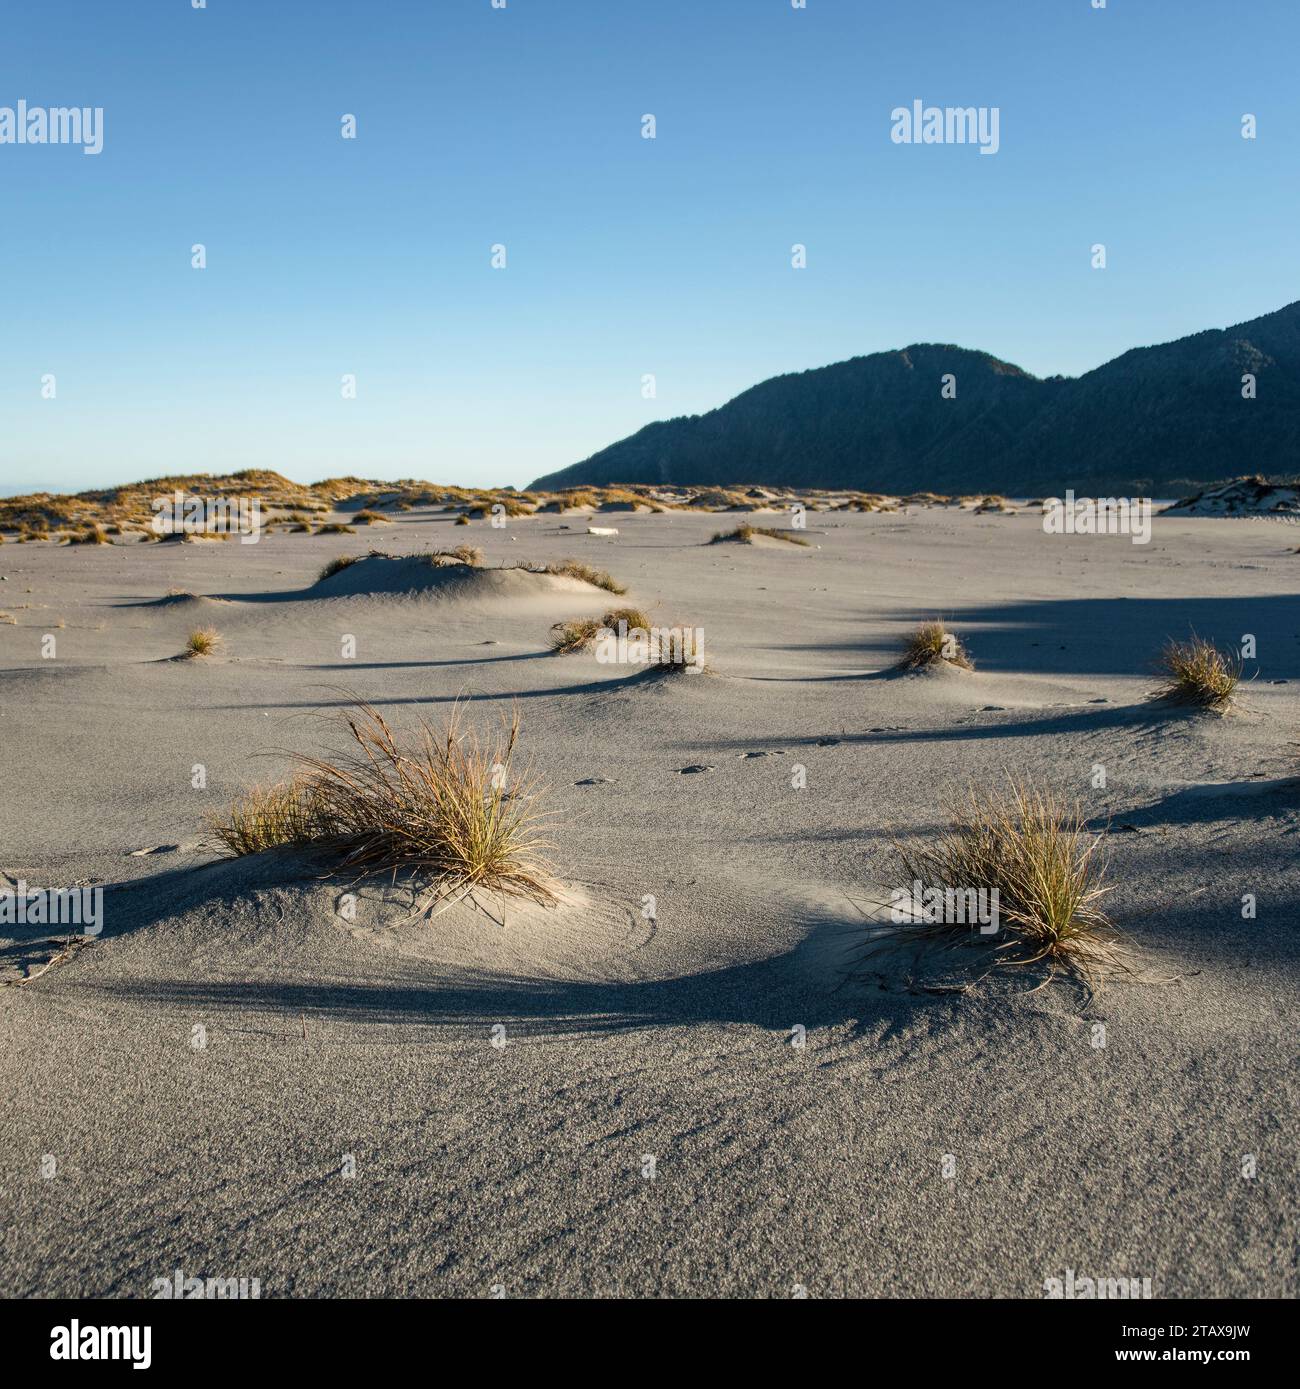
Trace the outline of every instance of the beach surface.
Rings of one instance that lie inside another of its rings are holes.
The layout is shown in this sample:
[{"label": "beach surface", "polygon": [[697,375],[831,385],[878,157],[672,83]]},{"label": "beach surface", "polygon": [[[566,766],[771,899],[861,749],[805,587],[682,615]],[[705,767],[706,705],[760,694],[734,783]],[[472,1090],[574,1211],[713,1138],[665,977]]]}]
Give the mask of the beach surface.
[{"label": "beach surface", "polygon": [[[0,546],[0,819],[0,868],[11,886],[105,888],[103,933],[72,948],[48,927],[0,927],[0,1295],[145,1297],[172,1276],[258,1279],[262,1296],[1040,1297],[1052,1278],[1149,1278],[1154,1296],[1297,1296],[1297,903],[1300,898],[1300,533],[1279,521],[1155,517],[1152,539],[1044,535],[1039,516],[933,507],[872,514],[810,512],[800,545],[709,545],[712,534],[748,517],[665,512],[600,518],[617,536],[589,536],[582,518],[522,516],[500,529],[420,508],[361,534],[201,543]],[[560,905],[459,905],[430,920],[414,916],[408,883],[326,881],[284,854],[220,861],[204,827],[246,787],[283,778],[294,754],[338,747],[337,713],[361,696],[400,726],[460,714],[486,728],[518,709],[522,754],[545,782]],[[934,835],[965,790],[1014,778],[1076,798],[1105,838],[1109,911],[1125,935],[1128,969],[1095,993],[1028,968],[977,974],[897,957],[859,968],[870,906],[900,883],[895,844]],[[464,540],[483,548],[485,568],[578,556],[627,584],[627,597],[519,573],[410,593],[313,584],[334,555],[447,549]],[[631,602],[664,626],[702,627],[707,672],[664,678],[547,649],[550,624]],[[1160,646],[1192,631],[1235,649],[1255,638],[1236,712],[1219,718],[1150,705]],[[901,638],[938,615],[965,641],[976,669],[896,674]],[[218,654],[173,660],[199,625],[222,632]]]}]

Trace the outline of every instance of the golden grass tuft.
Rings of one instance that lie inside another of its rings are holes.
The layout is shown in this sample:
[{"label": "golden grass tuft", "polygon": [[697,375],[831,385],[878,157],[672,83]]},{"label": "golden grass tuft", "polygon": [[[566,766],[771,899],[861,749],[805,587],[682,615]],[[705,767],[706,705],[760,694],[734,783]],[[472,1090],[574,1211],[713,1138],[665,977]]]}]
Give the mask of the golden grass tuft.
[{"label": "golden grass tuft", "polygon": [[516,566],[537,573],[544,573],[575,578],[617,595],[621,595],[627,592],[627,588],[605,571],[596,568],[579,559],[569,558],[558,562],[539,566],[526,563]]},{"label": "golden grass tuft", "polygon": [[[1099,904],[1110,888],[1104,886],[1105,867],[1098,854],[1102,836],[1089,830],[1078,806],[1013,781],[1006,792],[972,790],[954,816],[947,832],[920,850],[898,846],[899,864],[908,887],[919,881],[923,889],[998,892],[998,934],[987,936],[995,965],[1047,964],[1050,977],[1068,971],[1094,988],[1108,971],[1119,966],[1117,930]],[[958,923],[907,923],[886,930],[867,945],[865,954],[907,943],[960,945],[980,928]]]},{"label": "golden grass tuft", "polygon": [[934,666],[945,662],[966,669],[973,669],[973,662],[959,639],[947,631],[942,621],[937,619],[923,624],[903,641],[903,654],[899,664],[900,669],[914,670]]},{"label": "golden grass tuft", "polygon": [[309,787],[300,777],[287,782],[269,787],[252,787],[222,816],[210,821],[210,830],[217,841],[233,858],[258,853],[277,847],[311,844],[317,837],[320,827],[314,815]]},{"label": "golden grass tuft", "polygon": [[1151,693],[1150,698],[1175,704],[1188,705],[1220,713],[1227,712],[1241,677],[1242,661],[1237,655],[1221,651],[1214,643],[1194,635],[1185,642],[1169,640],[1160,655],[1158,665],[1165,678],[1164,683]]},{"label": "golden grass tuft", "polygon": [[516,712],[488,738],[461,727],[458,707],[441,731],[420,720],[412,737],[400,738],[374,706],[358,701],[342,716],[352,746],[335,759],[299,755],[297,776],[283,786],[255,790],[209,826],[214,838],[233,856],[288,844],[313,849],[329,860],[332,872],[354,875],[413,873],[422,880],[420,904],[422,911],[485,890],[549,905],[557,899],[541,836],[540,790],[529,769],[513,770],[520,723]]},{"label": "golden grass tuft", "polygon": [[587,618],[555,623],[551,629],[551,649],[556,654],[572,654],[586,649],[591,646],[602,629],[617,631],[620,622],[625,623],[628,631],[639,629],[649,632],[651,625],[650,619],[643,611],[630,607],[608,610],[599,621]]},{"label": "golden grass tuft", "polygon": [[454,524],[459,526],[462,525],[470,525],[470,517],[466,514],[460,514],[457,518]]},{"label": "golden grass tuft", "polygon": [[355,527],[341,522],[329,522],[319,527],[316,533],[318,535],[330,534],[355,533]]},{"label": "golden grass tuft", "polygon": [[600,498],[590,491],[576,490],[561,494],[557,499],[563,508],[573,510],[596,510],[600,504]]},{"label": "golden grass tuft", "polygon": [[638,629],[649,632],[652,624],[649,616],[640,610],[632,607],[623,607],[609,610],[602,616],[601,625],[616,632],[620,622],[625,623],[628,631]]},{"label": "golden grass tuft", "polygon": [[362,510],[354,513],[353,520],[358,525],[392,524],[392,518],[376,511],[370,510]]},{"label": "golden grass tuft", "polygon": [[68,545],[80,545],[84,544],[103,545],[112,543],[108,536],[102,527],[96,523],[92,523],[80,531],[68,533],[67,540]]},{"label": "golden grass tuft", "polygon": [[219,631],[212,627],[194,629],[189,633],[183,655],[188,658],[207,656],[216,652],[223,645],[223,638]]},{"label": "golden grass tuft", "polygon": [[474,567],[481,567],[484,558],[483,551],[479,547],[467,544],[462,544],[449,551],[437,551],[428,553],[422,557],[426,563],[436,567],[452,564],[458,564]]},{"label": "golden grass tuft", "polygon": [[554,623],[551,629],[551,649],[554,654],[574,654],[589,648],[595,640],[602,624],[595,619],[588,618]]}]

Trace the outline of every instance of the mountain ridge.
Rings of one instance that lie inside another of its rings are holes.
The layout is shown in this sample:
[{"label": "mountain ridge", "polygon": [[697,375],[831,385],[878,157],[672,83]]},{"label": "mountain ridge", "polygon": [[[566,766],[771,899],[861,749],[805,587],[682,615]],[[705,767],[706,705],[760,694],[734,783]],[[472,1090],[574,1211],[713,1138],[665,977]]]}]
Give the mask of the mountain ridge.
[{"label": "mountain ridge", "polygon": [[[881,491],[999,492],[1022,495],[1063,492],[1067,488],[1173,495],[1244,473],[1289,477],[1300,468],[1300,300],[1249,321],[1127,351],[1077,377],[1038,377],[990,353],[953,344],[919,343],[767,378],[709,412],[654,422],[583,460],[530,483],[539,490],[594,484],[765,485]],[[1244,399],[1244,373],[1256,377],[1256,398]],[[955,376],[955,398],[942,398],[941,379]]]}]

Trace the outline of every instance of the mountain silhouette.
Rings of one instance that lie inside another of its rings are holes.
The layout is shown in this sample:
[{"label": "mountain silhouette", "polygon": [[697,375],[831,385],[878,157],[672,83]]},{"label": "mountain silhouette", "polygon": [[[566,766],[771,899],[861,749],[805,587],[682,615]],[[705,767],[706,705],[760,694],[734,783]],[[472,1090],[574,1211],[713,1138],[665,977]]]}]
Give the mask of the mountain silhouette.
[{"label": "mountain silhouette", "polygon": [[[1267,315],[1224,330],[1208,330],[1165,344],[1133,349],[1082,376],[1038,378],[988,354],[951,345],[921,344],[768,379],[706,414],[655,422],[581,462],[536,480],[532,488],[554,489],[585,484],[755,484],[902,493],[925,489],[950,493],[1059,494],[1072,487],[1078,493],[1172,496],[1220,479],[1248,473],[1282,478],[1300,471],[1300,300]],[[1243,376],[1254,376],[1255,399],[1243,397]],[[956,382],[952,399],[941,394],[947,376]]]}]

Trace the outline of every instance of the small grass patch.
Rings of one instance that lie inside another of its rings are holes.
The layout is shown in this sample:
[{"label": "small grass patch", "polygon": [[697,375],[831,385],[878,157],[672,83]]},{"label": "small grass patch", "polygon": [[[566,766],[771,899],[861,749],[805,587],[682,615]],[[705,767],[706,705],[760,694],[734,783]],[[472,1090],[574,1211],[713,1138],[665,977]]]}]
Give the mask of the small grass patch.
[{"label": "small grass patch", "polygon": [[328,522],[318,528],[316,535],[333,534],[351,534],[355,533],[355,527],[341,522]]},{"label": "small grass patch", "polygon": [[1220,650],[1214,643],[1194,635],[1187,641],[1168,641],[1159,658],[1158,667],[1165,678],[1161,686],[1151,692],[1150,698],[1169,703],[1192,706],[1220,713],[1227,712],[1241,677],[1242,665],[1240,657]]},{"label": "small grass patch", "polygon": [[370,510],[362,510],[354,514],[353,521],[358,525],[392,524],[392,518],[376,511]]},{"label": "small grass patch", "polygon": [[541,572],[570,577],[583,581],[617,595],[621,595],[627,592],[626,586],[617,581],[607,572],[596,568],[581,560],[570,558],[544,566]]},{"label": "small grass patch", "polygon": [[940,619],[924,623],[903,641],[903,654],[898,668],[909,670],[926,668],[944,663],[955,665],[963,669],[973,669],[973,662],[959,639],[947,630]]},{"label": "small grass patch", "polygon": [[321,582],[341,572],[357,562],[360,557],[344,554],[331,559],[322,569],[319,574],[316,582]]}]

